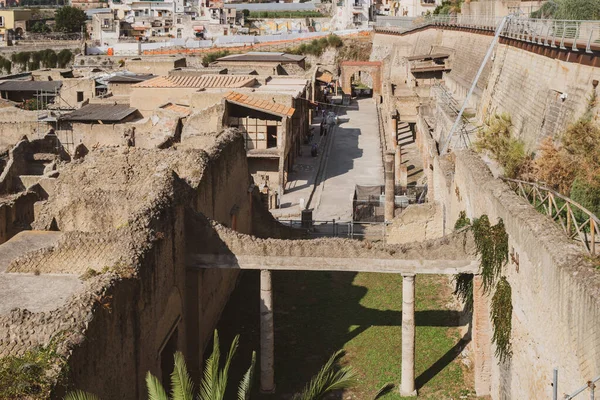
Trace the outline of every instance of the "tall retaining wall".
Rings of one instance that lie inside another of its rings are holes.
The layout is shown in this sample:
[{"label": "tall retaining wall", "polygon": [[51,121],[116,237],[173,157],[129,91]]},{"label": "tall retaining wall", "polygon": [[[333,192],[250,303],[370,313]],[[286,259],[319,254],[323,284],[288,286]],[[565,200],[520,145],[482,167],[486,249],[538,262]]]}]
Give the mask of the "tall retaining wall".
[{"label": "tall retaining wall", "polygon": [[513,354],[509,361],[501,363],[492,355],[491,394],[493,399],[536,399],[552,397],[552,377],[554,367],[559,369],[558,394],[571,392],[600,373],[600,273],[585,259],[583,249],[567,238],[557,224],[538,212],[500,180],[494,178],[485,164],[475,153],[459,152],[454,160],[436,158],[434,162],[434,186],[435,200],[443,206],[444,226],[453,226],[460,211],[465,211],[470,219],[486,214],[493,223],[502,217],[509,237],[509,250],[516,257],[503,268],[512,289],[512,303],[513,307],[511,341]]}]

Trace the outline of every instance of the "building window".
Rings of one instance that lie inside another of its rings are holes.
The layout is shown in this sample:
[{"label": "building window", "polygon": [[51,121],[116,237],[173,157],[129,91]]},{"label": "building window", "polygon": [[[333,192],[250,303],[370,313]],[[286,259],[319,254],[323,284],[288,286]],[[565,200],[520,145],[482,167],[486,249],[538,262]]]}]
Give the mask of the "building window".
[{"label": "building window", "polygon": [[0,27],[4,27],[5,25],[4,21],[4,17],[2,16],[0,16]]},{"label": "building window", "polygon": [[84,99],[84,92],[82,91],[78,91],[76,92],[77,98],[77,102],[82,102]]},{"label": "building window", "polygon": [[277,146],[277,126],[267,126],[267,148],[276,148]]},{"label": "building window", "polygon": [[177,18],[177,19],[176,23],[179,24],[183,23],[182,22],[182,19],[181,18]]}]

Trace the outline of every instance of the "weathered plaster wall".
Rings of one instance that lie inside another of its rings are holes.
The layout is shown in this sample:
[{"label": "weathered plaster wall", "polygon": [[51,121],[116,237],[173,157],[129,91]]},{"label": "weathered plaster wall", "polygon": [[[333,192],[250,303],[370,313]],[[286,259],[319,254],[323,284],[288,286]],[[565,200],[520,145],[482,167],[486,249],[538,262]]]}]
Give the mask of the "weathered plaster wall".
[{"label": "weathered plaster wall", "polygon": [[600,370],[600,332],[597,328],[600,323],[600,274],[585,259],[583,251],[577,244],[568,240],[557,224],[538,212],[525,201],[510,190],[502,181],[495,179],[478,155],[467,152],[457,153],[455,160],[435,158],[435,200],[444,206],[445,227],[454,225],[460,211],[466,211],[468,217],[472,218],[487,214],[493,223],[502,217],[509,237],[509,250],[518,255],[519,264],[510,261],[503,271],[512,286],[512,334],[513,356],[507,363],[499,365],[497,359],[492,359],[491,390],[492,399],[519,399],[552,398],[552,368],[559,368],[559,393],[569,393],[597,375]]}]

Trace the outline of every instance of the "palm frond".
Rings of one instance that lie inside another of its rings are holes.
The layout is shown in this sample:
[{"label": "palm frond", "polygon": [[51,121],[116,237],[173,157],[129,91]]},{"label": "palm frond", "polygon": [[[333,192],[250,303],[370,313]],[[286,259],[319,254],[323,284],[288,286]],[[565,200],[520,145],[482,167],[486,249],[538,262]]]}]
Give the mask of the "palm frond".
[{"label": "palm frond", "polygon": [[67,394],[64,398],[64,400],[99,400],[99,397],[94,394],[86,392],[80,390],[76,390],[68,393]]},{"label": "palm frond", "polygon": [[256,353],[254,350],[252,354],[251,364],[249,368],[243,377],[240,383],[238,390],[238,400],[249,400],[252,385],[254,376],[254,371],[256,360]]},{"label": "palm frond", "polygon": [[193,400],[193,391],[194,393],[193,383],[187,369],[183,354],[179,351],[174,354],[174,369],[171,375],[171,386],[172,384],[171,394],[172,400]]},{"label": "palm frond", "polygon": [[351,367],[336,367],[336,362],[343,356],[344,352],[340,349],[330,357],[330,358],[317,374],[311,380],[304,389],[303,392],[294,396],[292,400],[320,400],[328,393],[332,391],[347,388],[355,384],[354,378],[355,374]]},{"label": "palm frond", "polygon": [[220,371],[217,386],[217,398],[223,398],[227,386],[228,374],[231,362],[236,352],[239,345],[239,335],[236,335],[233,340],[231,344],[230,349],[228,353],[222,370]]},{"label": "palm frond", "polygon": [[395,385],[392,383],[387,383],[378,390],[373,399],[374,400],[376,400],[389,393],[392,391]]},{"label": "palm frond", "polygon": [[[154,376],[149,372],[148,372],[146,376],[146,383],[148,394],[148,400],[168,400],[167,394],[160,381]],[[77,399],[72,399],[75,400]]]},{"label": "palm frond", "polygon": [[200,392],[198,396],[200,400],[221,400],[219,399],[214,399],[215,391],[219,374],[219,366],[220,356],[218,332],[215,329],[214,333],[213,346],[213,350],[211,355],[207,361],[204,369],[203,376],[200,386]]}]

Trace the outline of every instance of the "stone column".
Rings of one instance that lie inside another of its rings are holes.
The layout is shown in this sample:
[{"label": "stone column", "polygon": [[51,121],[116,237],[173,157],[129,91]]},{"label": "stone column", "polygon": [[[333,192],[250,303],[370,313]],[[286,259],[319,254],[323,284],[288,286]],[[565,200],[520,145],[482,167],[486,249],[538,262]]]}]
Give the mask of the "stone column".
[{"label": "stone column", "polygon": [[392,150],[385,153],[385,204],[384,211],[385,221],[392,221],[394,218],[394,203],[395,199],[394,190],[394,158],[395,154]]},{"label": "stone column", "polygon": [[473,298],[472,335],[474,354],[474,371],[475,389],[477,396],[485,396],[490,394],[491,390],[491,364],[492,360],[491,353],[491,341],[492,333],[490,321],[490,311],[489,298],[485,295],[483,287],[483,280],[480,274],[473,277]]},{"label": "stone column", "polygon": [[401,372],[402,370],[400,392],[401,396],[416,396],[417,392],[415,388],[415,333],[415,276],[411,274],[403,274],[402,311],[402,359]]},{"label": "stone column", "polygon": [[395,151],[395,159],[394,157],[395,165],[395,184],[397,185],[401,185],[399,181],[401,172],[400,172],[402,165],[402,149],[400,145],[401,144],[397,144]]},{"label": "stone column", "polygon": [[274,374],[274,333],[273,310],[271,270],[260,270],[260,277],[260,346],[260,390],[264,393],[275,393]]}]

